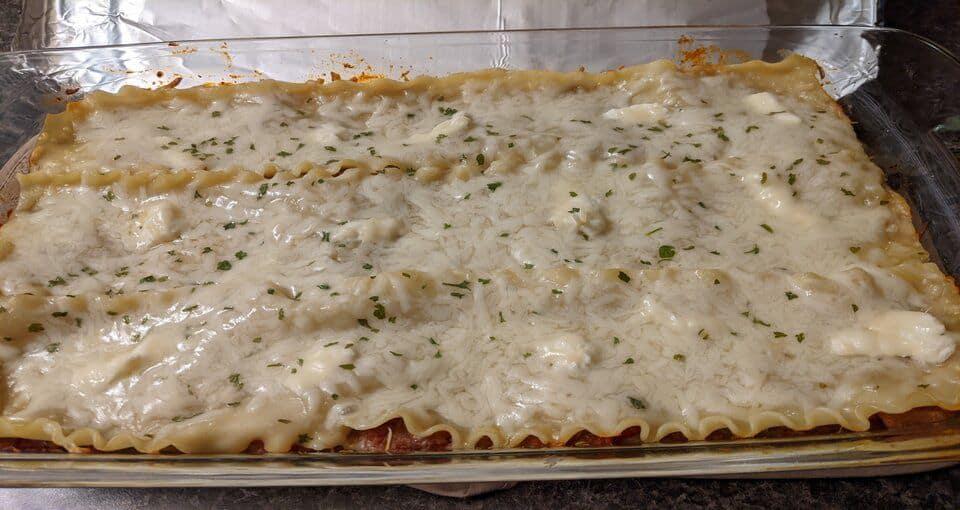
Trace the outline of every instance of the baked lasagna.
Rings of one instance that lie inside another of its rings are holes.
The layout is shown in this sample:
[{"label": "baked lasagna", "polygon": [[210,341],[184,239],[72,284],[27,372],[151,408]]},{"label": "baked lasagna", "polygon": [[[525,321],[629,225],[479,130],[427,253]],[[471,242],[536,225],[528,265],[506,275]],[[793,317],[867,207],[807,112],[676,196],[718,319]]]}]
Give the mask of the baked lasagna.
[{"label": "baked lasagna", "polygon": [[492,70],[399,81],[222,84],[197,88],[95,92],[47,119],[21,185],[19,205],[0,231],[0,437],[48,441],[67,450],[225,452],[307,449],[462,449],[571,444],[580,438],[703,439],[722,431],[747,438],[777,426],[802,432],[826,425],[865,431],[876,413],[902,413],[919,407],[960,408],[960,358],[954,354],[960,326],[959,291],[922,248],[906,202],[885,186],[882,171],[869,160],[841,108],[822,90],[815,62],[792,55],[781,62],[679,68],[667,60],[602,73]]}]

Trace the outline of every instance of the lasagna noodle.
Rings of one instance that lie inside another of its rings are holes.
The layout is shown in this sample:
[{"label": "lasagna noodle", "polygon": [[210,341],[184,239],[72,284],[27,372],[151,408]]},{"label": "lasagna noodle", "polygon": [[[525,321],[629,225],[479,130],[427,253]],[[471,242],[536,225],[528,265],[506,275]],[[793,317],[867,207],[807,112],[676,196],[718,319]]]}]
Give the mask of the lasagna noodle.
[{"label": "lasagna noodle", "polygon": [[954,284],[926,259],[902,198],[886,189],[843,115],[820,89],[813,62],[794,55],[782,62],[681,70],[664,61],[602,74],[487,71],[400,83],[258,84],[93,95],[47,120],[14,217],[0,231],[0,354],[3,382],[0,435],[53,441],[65,447],[157,451],[171,445],[185,452],[236,452],[261,439],[267,451],[342,446],[350,430],[371,429],[399,416],[416,436],[447,431],[453,448],[470,448],[486,436],[494,447],[515,447],[532,435],[547,444],[563,444],[583,430],[607,437],[640,426],[640,440],[655,441],[676,432],[698,440],[723,427],[744,438],[781,424],[799,431],[830,423],[864,431],[875,412],[897,413],[921,406],[960,407],[960,375],[954,350],[960,303]]}]

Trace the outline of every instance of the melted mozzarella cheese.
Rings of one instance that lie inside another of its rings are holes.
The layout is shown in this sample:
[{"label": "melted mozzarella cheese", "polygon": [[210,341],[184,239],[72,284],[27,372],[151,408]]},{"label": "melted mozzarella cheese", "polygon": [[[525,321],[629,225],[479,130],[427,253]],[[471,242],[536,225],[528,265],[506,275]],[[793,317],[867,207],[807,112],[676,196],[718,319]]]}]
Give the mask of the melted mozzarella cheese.
[{"label": "melted mozzarella cheese", "polygon": [[663,105],[655,103],[645,103],[632,105],[628,107],[611,109],[607,111],[603,114],[603,118],[607,119],[616,120],[629,124],[644,123],[653,123],[665,119],[668,113],[667,108]]},{"label": "melted mozzarella cheese", "polygon": [[901,400],[925,380],[949,380],[957,334],[926,310],[937,299],[865,253],[886,245],[897,214],[887,206],[879,170],[868,162],[846,120],[792,96],[757,89],[728,74],[707,76],[660,68],[658,79],[640,77],[582,90],[550,85],[513,89],[495,81],[465,82],[456,98],[435,98],[425,94],[323,96],[300,111],[279,95],[243,96],[206,104],[175,99],[130,111],[99,110],[81,124],[73,164],[85,169],[246,168],[350,160],[364,167],[281,179],[238,179],[210,186],[191,184],[152,193],[115,184],[55,186],[40,191],[0,232],[5,249],[0,265],[4,311],[0,321],[4,416],[14,420],[53,419],[69,430],[93,428],[109,437],[123,433],[150,439],[145,450],[173,443],[186,451],[238,451],[257,438],[277,452],[297,441],[319,448],[340,445],[348,428],[369,428],[400,415],[414,432],[445,426],[461,449],[487,435],[497,446],[516,445],[530,434],[561,442],[582,428],[613,436],[628,425],[649,424],[648,440],[677,431],[703,438],[717,416],[739,425],[775,413],[811,416],[820,408],[851,414],[869,395],[854,389],[881,384]]},{"label": "melted mozzarella cheese", "polygon": [[907,356],[922,362],[931,363],[942,363],[954,353],[956,346],[956,335],[947,334],[944,325],[934,317],[924,312],[896,310],[882,313],[863,324],[850,329],[840,331],[831,338],[831,351],[840,355],[864,355]]}]

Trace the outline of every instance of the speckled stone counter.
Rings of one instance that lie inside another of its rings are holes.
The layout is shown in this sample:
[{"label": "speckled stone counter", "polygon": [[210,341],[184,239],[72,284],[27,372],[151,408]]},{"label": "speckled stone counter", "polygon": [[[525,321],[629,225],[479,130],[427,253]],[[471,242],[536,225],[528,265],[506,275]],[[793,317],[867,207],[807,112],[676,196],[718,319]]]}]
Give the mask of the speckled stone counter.
[{"label": "speckled stone counter", "polygon": [[[439,497],[404,486],[327,488],[213,489],[0,489],[0,509],[86,509],[109,508],[135,509],[226,508],[265,508],[290,510],[312,508],[402,507],[409,510],[461,507],[476,508],[623,508],[665,507],[678,508],[857,508],[960,508],[960,470],[960,466],[926,473],[893,477],[816,480],[714,480],[636,479],[541,482],[522,483],[514,488],[463,500]],[[885,3],[884,18],[886,25],[911,31],[928,37],[960,55],[960,0],[892,0]],[[9,49],[20,12],[20,0],[0,0],[0,48]]]}]

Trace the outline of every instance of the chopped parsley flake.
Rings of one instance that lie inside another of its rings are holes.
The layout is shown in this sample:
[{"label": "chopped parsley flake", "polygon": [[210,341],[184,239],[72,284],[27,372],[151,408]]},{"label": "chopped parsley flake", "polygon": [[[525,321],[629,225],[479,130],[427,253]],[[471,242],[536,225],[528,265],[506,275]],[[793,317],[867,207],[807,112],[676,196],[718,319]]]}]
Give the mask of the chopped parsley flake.
[{"label": "chopped parsley flake", "polygon": [[676,252],[675,248],[670,245],[661,245],[658,250],[659,257],[664,260],[671,259],[675,256]]},{"label": "chopped parsley flake", "polygon": [[217,267],[218,270],[222,271],[226,271],[231,269],[232,268],[232,264],[228,261],[227,260],[223,260],[223,261],[218,262]]},{"label": "chopped parsley flake", "polygon": [[788,300],[798,299],[798,295],[792,292],[788,291],[784,293]]},{"label": "chopped parsley flake", "polygon": [[618,278],[622,281],[626,283],[628,283],[631,281],[631,277],[623,271],[619,271],[618,274]]},{"label": "chopped parsley flake", "polygon": [[501,186],[502,186],[502,182],[498,181],[496,182],[489,183],[488,182],[487,187],[491,192],[497,191],[495,190]]},{"label": "chopped parsley flake", "polygon": [[361,319],[357,319],[358,324],[365,328],[369,329],[370,330],[375,333],[380,331],[378,330],[380,329],[374,328],[370,325],[368,320],[364,318],[359,318]]},{"label": "chopped parsley flake", "polygon": [[632,397],[627,397],[632,407],[639,410],[643,410],[647,408],[647,407],[644,401],[640,399]]}]

